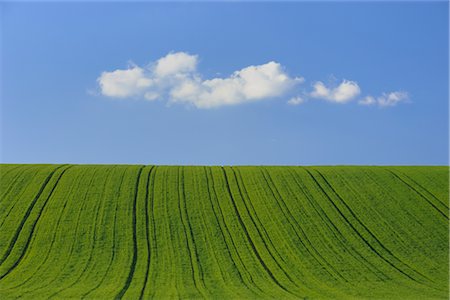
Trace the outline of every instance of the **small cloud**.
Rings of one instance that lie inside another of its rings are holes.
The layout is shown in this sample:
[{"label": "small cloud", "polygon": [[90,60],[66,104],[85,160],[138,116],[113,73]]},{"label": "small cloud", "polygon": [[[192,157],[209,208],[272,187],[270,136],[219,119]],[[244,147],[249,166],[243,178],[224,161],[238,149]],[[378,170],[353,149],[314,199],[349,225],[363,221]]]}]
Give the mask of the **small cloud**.
[{"label": "small cloud", "polygon": [[376,102],[375,98],[372,96],[367,96],[361,100],[358,101],[358,104],[363,105],[374,105]]},{"label": "small cloud", "polygon": [[338,86],[334,87],[327,87],[324,83],[320,81],[316,82],[313,86],[314,90],[309,95],[314,98],[323,99],[331,102],[340,103],[346,103],[350,101],[360,94],[360,88],[356,82],[347,80],[344,79]]},{"label": "small cloud", "polygon": [[117,70],[110,72],[103,72],[97,80],[100,86],[101,92],[103,95],[111,97],[123,98],[130,97],[138,95],[142,92],[149,88],[152,84],[152,79],[148,78],[144,72],[144,69],[136,66],[123,70]]},{"label": "small cloud", "polygon": [[306,101],[305,99],[299,96],[295,96],[297,97],[294,97],[287,101],[287,104],[294,106],[302,104]]},{"label": "small cloud", "polygon": [[378,104],[383,107],[388,106],[394,106],[401,102],[409,101],[409,97],[407,93],[403,91],[395,91],[397,92],[392,92],[387,94],[385,93],[380,97],[378,99]]},{"label": "small cloud", "polygon": [[163,77],[173,75],[189,73],[194,72],[196,69],[198,61],[198,55],[191,55],[187,53],[183,52],[177,52],[175,53],[170,53],[163,57],[159,59],[156,63],[154,70],[154,75],[158,77]]},{"label": "small cloud", "polygon": [[372,96],[368,96],[358,102],[361,105],[377,105],[381,107],[385,107],[394,106],[402,102],[406,102],[409,101],[409,96],[407,92],[401,91],[394,91],[396,92],[384,93],[380,96],[376,98]]}]

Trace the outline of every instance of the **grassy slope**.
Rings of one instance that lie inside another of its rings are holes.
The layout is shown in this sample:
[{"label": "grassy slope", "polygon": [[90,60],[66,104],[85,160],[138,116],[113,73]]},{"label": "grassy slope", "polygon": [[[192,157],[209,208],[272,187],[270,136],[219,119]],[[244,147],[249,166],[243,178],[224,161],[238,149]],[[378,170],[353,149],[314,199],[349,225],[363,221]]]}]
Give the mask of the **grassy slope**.
[{"label": "grassy slope", "polygon": [[0,297],[4,299],[19,297],[34,299],[53,297],[58,298],[200,298],[341,298],[426,299],[448,297],[448,167],[217,167],[0,165]]}]

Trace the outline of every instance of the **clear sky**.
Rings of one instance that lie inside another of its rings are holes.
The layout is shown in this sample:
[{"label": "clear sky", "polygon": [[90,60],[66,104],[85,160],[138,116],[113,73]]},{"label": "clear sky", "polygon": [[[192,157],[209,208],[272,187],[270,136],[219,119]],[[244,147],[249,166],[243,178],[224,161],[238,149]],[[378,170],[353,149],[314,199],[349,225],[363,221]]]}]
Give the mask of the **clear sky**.
[{"label": "clear sky", "polygon": [[5,3],[1,4],[1,163],[83,163],[249,165],[335,165],[339,164],[390,165],[448,165],[448,2],[294,3],[31,3]]}]

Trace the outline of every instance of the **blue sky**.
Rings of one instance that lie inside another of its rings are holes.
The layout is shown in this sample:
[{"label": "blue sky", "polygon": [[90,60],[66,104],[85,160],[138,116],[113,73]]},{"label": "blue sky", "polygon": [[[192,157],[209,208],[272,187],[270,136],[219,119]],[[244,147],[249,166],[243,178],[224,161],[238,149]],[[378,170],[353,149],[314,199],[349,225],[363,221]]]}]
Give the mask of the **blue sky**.
[{"label": "blue sky", "polygon": [[336,165],[340,164],[389,165],[448,165],[448,6],[446,2],[294,3],[51,3],[1,3],[2,59],[1,96],[1,163],[82,163],[252,165]]}]

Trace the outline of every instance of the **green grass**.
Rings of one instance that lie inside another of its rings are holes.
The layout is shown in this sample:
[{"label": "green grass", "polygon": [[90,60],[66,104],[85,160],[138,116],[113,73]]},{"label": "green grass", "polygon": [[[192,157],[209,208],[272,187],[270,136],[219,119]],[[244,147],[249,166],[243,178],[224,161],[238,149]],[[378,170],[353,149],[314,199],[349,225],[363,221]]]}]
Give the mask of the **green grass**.
[{"label": "green grass", "polygon": [[152,298],[273,299],[448,299],[449,286],[448,191],[449,182],[448,167],[216,167],[56,165],[0,165],[0,298],[53,299],[82,298],[108,299],[117,298],[140,299]]}]

